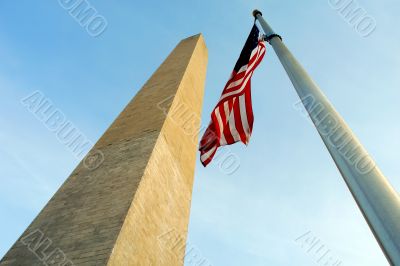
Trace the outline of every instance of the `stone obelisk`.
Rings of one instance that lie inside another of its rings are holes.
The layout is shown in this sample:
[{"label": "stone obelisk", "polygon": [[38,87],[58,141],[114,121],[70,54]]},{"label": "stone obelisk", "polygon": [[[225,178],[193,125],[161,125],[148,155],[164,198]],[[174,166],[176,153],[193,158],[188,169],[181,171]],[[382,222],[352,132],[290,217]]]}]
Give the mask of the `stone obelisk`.
[{"label": "stone obelisk", "polygon": [[[86,159],[81,162],[32,223],[1,260],[0,265],[183,265],[184,247],[189,216],[201,111],[207,64],[207,49],[201,34],[182,40],[149,80],[121,113],[96,144]],[[178,240],[184,245],[177,248],[177,243],[171,245],[171,240]],[[168,237],[173,233],[174,238]]]}]

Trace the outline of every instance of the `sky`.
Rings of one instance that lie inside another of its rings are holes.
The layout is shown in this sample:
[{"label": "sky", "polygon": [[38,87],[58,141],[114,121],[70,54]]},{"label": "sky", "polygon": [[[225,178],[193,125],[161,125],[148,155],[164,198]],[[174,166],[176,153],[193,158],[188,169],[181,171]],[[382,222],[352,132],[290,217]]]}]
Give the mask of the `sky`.
[{"label": "sky", "polygon": [[[178,1],[89,1],[107,27],[100,33],[81,25],[58,1],[2,0],[0,4],[0,184],[0,258],[10,248],[79,162],[79,158],[55,136],[39,118],[27,110],[20,100],[37,91],[44,95],[94,144],[123,108],[138,91],[180,40],[203,32],[209,53],[209,60],[202,119],[202,125],[208,125],[210,112],[218,99],[253,23],[251,13],[254,8],[262,10],[266,19],[332,102],[370,153],[396,190],[400,190],[399,166],[400,148],[400,127],[398,122],[400,91],[400,40],[396,29],[400,22],[400,2],[393,0],[361,0],[353,1],[377,27],[368,35],[353,26],[335,5],[336,0],[279,1],[239,0],[224,1],[206,0]],[[266,57],[253,76],[252,89],[255,120],[253,134],[248,147],[238,144],[220,151],[235,154],[241,163],[234,173],[215,163],[204,169],[198,161],[196,167],[187,245],[210,265],[250,266],[273,265],[334,265],[335,260],[343,265],[389,265],[314,127],[298,108],[298,97],[272,49],[268,44]],[[319,262],[320,253],[308,250],[312,241],[318,241],[329,254]],[[185,265],[195,265],[187,256]]]}]

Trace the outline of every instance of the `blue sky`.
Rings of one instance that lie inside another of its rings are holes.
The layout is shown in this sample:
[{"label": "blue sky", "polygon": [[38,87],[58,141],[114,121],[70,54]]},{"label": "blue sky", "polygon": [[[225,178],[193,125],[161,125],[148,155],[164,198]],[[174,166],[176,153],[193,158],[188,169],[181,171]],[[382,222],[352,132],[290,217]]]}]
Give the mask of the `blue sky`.
[{"label": "blue sky", "polygon": [[[0,4],[0,141],[0,257],[6,252],[80,161],[39,121],[20,103],[21,99],[37,90],[42,92],[94,143],[181,39],[202,32],[209,50],[209,62],[202,123],[206,126],[211,111],[232,69],[252,24],[251,10],[259,8],[275,30],[284,38],[285,43],[324,91],[377,162],[394,187],[399,191],[400,127],[394,117],[400,113],[400,75],[400,41],[395,29],[400,23],[398,13],[400,2],[392,0],[372,1],[361,0],[357,2],[376,22],[376,30],[365,39],[329,4],[336,1],[242,1],[238,0],[226,1],[196,0],[192,1],[119,1],[115,4],[102,0],[90,2],[108,22],[107,31],[94,39],[55,1],[0,1]],[[307,233],[320,240],[343,265],[388,265],[380,249],[313,126],[294,106],[298,101],[297,95],[272,49],[268,46],[267,55],[253,78],[253,105],[255,116],[254,132],[249,146],[235,145],[229,148],[240,158],[240,169],[228,176],[215,164],[205,169],[197,163],[189,229],[188,242],[213,265],[323,265],[295,239]]]}]

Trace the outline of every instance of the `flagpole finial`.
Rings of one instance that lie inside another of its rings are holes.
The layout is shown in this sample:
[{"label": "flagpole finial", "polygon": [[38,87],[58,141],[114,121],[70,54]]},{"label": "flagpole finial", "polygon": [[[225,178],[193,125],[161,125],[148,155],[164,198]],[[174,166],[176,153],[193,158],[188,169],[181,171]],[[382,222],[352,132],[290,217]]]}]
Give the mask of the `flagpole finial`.
[{"label": "flagpole finial", "polygon": [[282,39],[280,35],[276,34],[266,21],[264,20],[262,12],[257,9],[256,8],[253,12],[253,15],[255,18],[260,24],[265,33],[264,40],[270,43],[273,38],[276,37],[278,37],[282,42]]},{"label": "flagpole finial", "polygon": [[253,12],[253,16],[257,19],[257,15],[261,15],[262,17],[262,12],[257,9],[256,8]]}]

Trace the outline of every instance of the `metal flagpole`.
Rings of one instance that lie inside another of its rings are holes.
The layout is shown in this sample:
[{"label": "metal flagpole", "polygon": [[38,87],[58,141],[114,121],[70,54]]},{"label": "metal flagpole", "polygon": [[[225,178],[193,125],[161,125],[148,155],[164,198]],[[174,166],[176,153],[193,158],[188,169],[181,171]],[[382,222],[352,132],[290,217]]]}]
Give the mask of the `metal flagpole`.
[{"label": "metal flagpole", "polygon": [[271,44],[288,75],[302,102],[346,183],[389,262],[393,265],[400,265],[400,197],[382,173],[348,126],[317,85],[291,53],[282,41],[281,37],[277,35],[263,18],[260,11],[256,10],[252,13],[262,27],[266,35],[266,40]]}]

